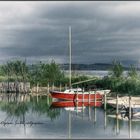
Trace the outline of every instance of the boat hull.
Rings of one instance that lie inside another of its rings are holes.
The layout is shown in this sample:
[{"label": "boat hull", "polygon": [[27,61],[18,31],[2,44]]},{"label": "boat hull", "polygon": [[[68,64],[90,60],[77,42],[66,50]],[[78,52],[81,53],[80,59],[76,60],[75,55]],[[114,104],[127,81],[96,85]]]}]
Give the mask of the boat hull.
[{"label": "boat hull", "polygon": [[85,93],[87,94],[80,93],[76,94],[78,93],[66,93],[54,91],[50,91],[52,97],[55,98],[65,100],[72,100],[76,101],[74,100],[83,101],[90,101],[88,100],[92,101],[90,100],[94,101],[96,97],[96,102],[98,100],[102,100],[103,97],[104,96],[99,93],[93,94],[91,94],[87,93],[89,94]]}]

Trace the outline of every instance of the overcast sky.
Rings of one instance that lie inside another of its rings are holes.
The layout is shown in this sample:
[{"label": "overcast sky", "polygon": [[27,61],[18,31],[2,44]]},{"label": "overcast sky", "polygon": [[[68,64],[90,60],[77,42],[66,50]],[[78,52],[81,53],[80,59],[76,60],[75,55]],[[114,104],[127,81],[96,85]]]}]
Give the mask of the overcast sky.
[{"label": "overcast sky", "polygon": [[93,1],[65,1],[67,2],[61,1],[17,1],[7,2],[1,1],[0,4],[0,63],[10,59],[25,58],[30,62],[37,61],[41,60],[46,61],[53,59],[59,63],[67,63],[69,59],[68,52],[68,27],[71,26],[72,28],[72,63],[110,63],[114,59],[120,60],[125,63],[140,63],[140,2],[138,1]]}]

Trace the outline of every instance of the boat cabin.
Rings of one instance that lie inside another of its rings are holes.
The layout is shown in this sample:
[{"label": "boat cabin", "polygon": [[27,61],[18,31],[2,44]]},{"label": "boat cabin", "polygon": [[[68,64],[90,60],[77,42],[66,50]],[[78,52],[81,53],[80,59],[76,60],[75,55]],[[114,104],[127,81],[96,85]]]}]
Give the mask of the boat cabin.
[{"label": "boat cabin", "polygon": [[63,92],[65,93],[73,93],[80,92],[84,91],[80,88],[71,88],[73,89],[68,89]]}]

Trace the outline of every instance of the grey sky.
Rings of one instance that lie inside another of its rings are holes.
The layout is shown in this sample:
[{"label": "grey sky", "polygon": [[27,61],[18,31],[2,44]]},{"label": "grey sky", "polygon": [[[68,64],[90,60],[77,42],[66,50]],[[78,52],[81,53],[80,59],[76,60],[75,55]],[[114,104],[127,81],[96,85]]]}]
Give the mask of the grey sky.
[{"label": "grey sky", "polygon": [[53,59],[59,63],[67,63],[69,59],[68,58],[68,26],[72,25],[72,63],[110,63],[113,59],[117,59],[125,63],[131,62],[139,64],[140,60],[140,1],[112,1],[114,2],[106,1],[65,1],[67,2],[61,1],[38,1],[34,2],[28,1],[17,1],[7,2],[1,1],[0,4],[0,61],[3,62],[12,58],[25,58],[30,62],[42,60],[47,61]]}]

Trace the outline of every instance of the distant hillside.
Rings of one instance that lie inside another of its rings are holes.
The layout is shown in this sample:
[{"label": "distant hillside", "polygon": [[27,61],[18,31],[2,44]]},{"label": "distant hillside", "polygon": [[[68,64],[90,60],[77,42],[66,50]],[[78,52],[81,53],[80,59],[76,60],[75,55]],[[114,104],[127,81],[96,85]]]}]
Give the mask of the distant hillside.
[{"label": "distant hillside", "polygon": [[[100,63],[97,63],[93,64],[72,64],[72,70],[107,70],[111,69],[112,65],[113,64]],[[69,64],[59,64],[60,68],[63,70],[69,70]],[[130,66],[123,66],[124,68],[124,70],[129,70]],[[28,65],[29,69],[32,69],[32,65]],[[139,70],[140,70],[140,66],[139,68],[136,69]]]},{"label": "distant hillside", "polygon": [[[111,68],[113,66],[110,64],[106,64],[97,63],[93,64],[72,64],[71,68],[72,66],[72,70],[107,70]],[[60,64],[61,69],[66,70],[70,69],[69,68],[69,64]]]},{"label": "distant hillside", "polygon": [[[112,66],[112,64],[98,63],[94,63],[96,64],[72,64],[72,70],[109,70]],[[60,68],[64,70],[69,70],[69,64],[60,64]],[[129,68],[128,67],[124,67],[124,70],[128,70]]]}]

